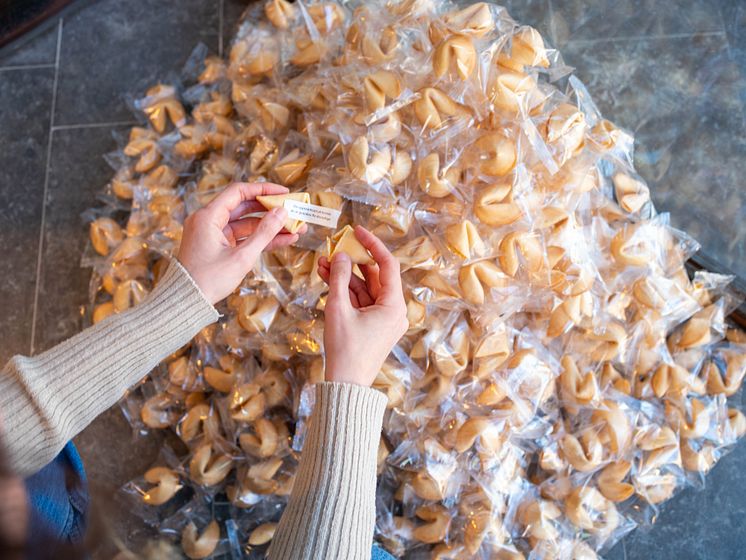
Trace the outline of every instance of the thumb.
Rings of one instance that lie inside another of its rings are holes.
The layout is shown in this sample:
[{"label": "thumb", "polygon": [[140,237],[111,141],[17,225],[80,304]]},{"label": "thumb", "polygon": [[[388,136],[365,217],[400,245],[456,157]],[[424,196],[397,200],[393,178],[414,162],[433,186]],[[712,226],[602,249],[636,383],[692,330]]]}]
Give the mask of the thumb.
[{"label": "thumb", "polygon": [[351,303],[349,295],[349,288],[352,271],[352,264],[349,256],[344,253],[338,253],[333,256],[330,268],[329,283],[330,287],[329,298],[329,302],[347,307],[351,307]]},{"label": "thumb", "polygon": [[287,217],[287,212],[282,206],[268,211],[260,221],[256,229],[249,239],[242,245],[242,250],[249,252],[253,252],[258,253],[264,250],[273,240],[279,232],[283,229],[285,221]]}]

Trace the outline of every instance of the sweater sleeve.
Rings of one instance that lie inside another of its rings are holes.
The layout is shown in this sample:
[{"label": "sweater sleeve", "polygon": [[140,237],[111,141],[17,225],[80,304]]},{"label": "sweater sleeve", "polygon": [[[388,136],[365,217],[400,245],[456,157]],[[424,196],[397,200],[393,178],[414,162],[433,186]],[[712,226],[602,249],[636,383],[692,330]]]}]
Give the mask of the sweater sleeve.
[{"label": "sweater sleeve", "polygon": [[359,560],[370,559],[375,521],[375,504],[377,453],[387,398],[377,390],[351,384],[321,383],[316,387],[316,404],[312,414],[292,493],[272,541],[268,554],[269,560],[308,560],[322,558],[341,558]]},{"label": "sweater sleeve", "polygon": [[67,442],[80,432],[100,414],[119,400],[128,388],[141,379],[163,359],[185,344],[204,327],[218,319],[218,313],[205,298],[186,270],[174,258],[150,296],[138,306],[120,314],[112,316],[41,354],[33,357],[15,356],[6,365],[0,375],[0,413],[1,417],[0,443],[10,468],[20,476],[27,477],[42,468],[58,454]]}]

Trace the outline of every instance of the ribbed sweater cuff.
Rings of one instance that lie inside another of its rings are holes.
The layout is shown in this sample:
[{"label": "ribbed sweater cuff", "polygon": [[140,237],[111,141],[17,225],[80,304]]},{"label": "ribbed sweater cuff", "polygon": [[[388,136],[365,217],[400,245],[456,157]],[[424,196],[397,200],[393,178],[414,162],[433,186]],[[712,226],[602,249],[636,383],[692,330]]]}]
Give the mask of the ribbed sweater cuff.
[{"label": "ribbed sweater cuff", "polygon": [[54,458],[65,444],[89,424],[93,419],[120,399],[128,388],[141,379],[164,358],[185,344],[204,327],[218,319],[218,313],[204,297],[186,270],[174,259],[149,297],[137,307],[110,317],[47,351],[33,358],[16,356],[5,367],[0,378],[0,412],[2,416],[2,439],[6,458],[15,472],[23,476],[33,474]]},{"label": "ribbed sweater cuff", "polygon": [[290,501],[282,517],[268,554],[271,560],[333,558],[343,558],[353,560],[370,558],[375,520],[375,500],[377,453],[387,398],[377,390],[352,384],[322,383],[316,387],[316,401]]}]

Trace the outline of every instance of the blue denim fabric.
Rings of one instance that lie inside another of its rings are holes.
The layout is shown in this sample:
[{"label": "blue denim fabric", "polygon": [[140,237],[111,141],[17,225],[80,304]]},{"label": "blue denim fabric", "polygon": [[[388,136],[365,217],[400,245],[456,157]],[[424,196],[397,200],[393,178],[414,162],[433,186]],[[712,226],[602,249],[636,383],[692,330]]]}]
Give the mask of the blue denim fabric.
[{"label": "blue denim fabric", "polygon": [[84,537],[85,519],[89,501],[86,479],[82,461],[71,441],[52,462],[25,481],[28,502],[30,507],[29,532],[28,541],[32,550],[35,543],[60,543],[79,544]]},{"label": "blue denim fabric", "polygon": [[395,560],[394,557],[382,548],[377,545],[373,545],[372,554],[371,560]]}]

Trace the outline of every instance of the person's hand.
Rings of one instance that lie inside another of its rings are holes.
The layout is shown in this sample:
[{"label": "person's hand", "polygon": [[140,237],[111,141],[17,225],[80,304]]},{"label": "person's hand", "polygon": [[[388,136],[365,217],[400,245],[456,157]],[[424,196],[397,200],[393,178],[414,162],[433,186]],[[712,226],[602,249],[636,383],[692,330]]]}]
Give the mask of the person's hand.
[{"label": "person's hand", "polygon": [[[284,208],[274,209],[261,218],[242,218],[248,214],[264,210],[263,206],[255,200],[256,196],[288,193],[288,188],[270,183],[235,183],[228,187],[205,206],[188,217],[185,222],[181,244],[177,258],[192,277],[210,303],[215,304],[230,295],[254,266],[263,250],[288,246],[297,241],[299,235],[282,231],[287,214]],[[298,233],[303,233],[307,230],[305,224]]]},{"label": "person's hand", "polygon": [[319,261],[318,272],[322,279],[329,284],[330,290],[325,309],[325,322],[324,341],[326,357],[325,380],[368,386],[372,384],[391,350],[408,328],[405,303],[402,288],[399,262],[388,250],[382,241],[362,227],[355,227],[355,236],[371,254],[377,264],[359,266],[365,280],[353,275],[350,257],[342,252],[335,255],[331,263],[324,256]]}]

